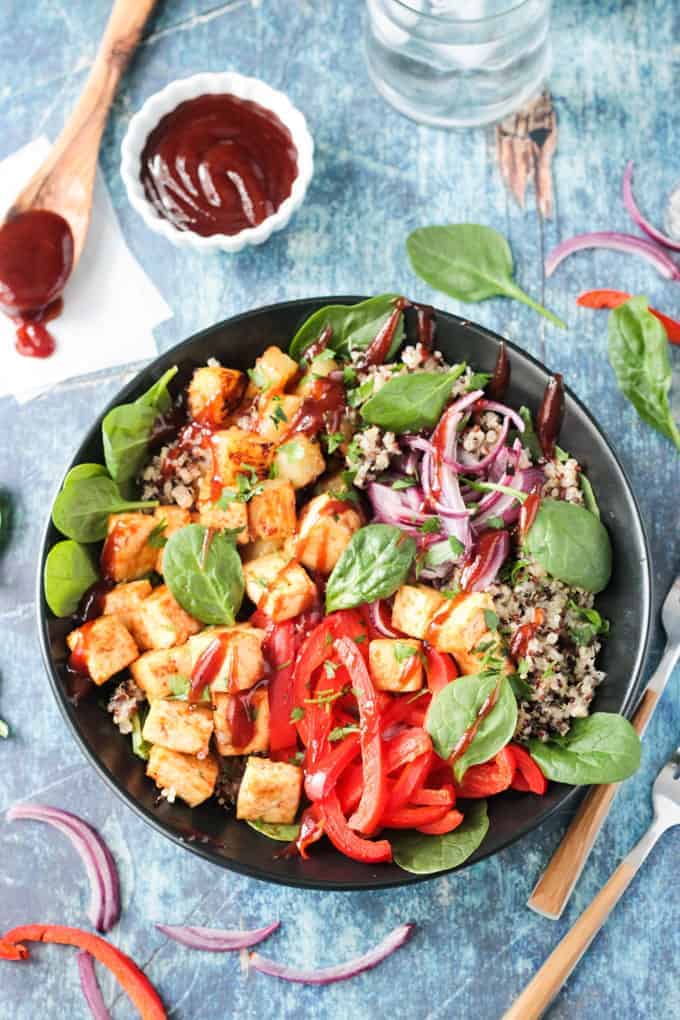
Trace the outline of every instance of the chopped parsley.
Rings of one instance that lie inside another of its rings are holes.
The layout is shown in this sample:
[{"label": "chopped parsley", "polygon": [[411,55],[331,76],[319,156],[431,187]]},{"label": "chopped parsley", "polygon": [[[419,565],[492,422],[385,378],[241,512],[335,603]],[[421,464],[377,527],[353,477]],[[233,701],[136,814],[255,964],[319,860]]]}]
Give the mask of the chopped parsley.
[{"label": "chopped parsley", "polygon": [[265,391],[269,388],[271,384],[261,370],[256,363],[255,367],[247,369],[247,374],[254,385],[260,390]]},{"label": "chopped parsley", "polygon": [[334,453],[345,441],[346,438],[342,432],[335,432],[333,433],[326,433],[323,437],[326,443],[327,451],[330,454]]},{"label": "chopped parsley", "polygon": [[395,641],[393,648],[394,659],[399,663],[402,663],[418,654],[418,649],[415,647],[403,641]]},{"label": "chopped parsley", "polygon": [[493,610],[489,609],[484,609],[484,617],[487,628],[492,631],[496,631],[498,629],[499,621],[497,614]]},{"label": "chopped parsley", "polygon": [[610,626],[609,621],[602,617],[597,610],[581,607],[571,599],[568,604],[568,608],[584,622],[579,626],[570,627],[569,633],[574,643],[579,646],[587,646],[599,635],[606,636],[609,632]]},{"label": "chopped parsley", "polygon": [[281,396],[276,396],[272,399],[275,405],[273,413],[269,416],[274,425],[278,427],[279,423],[288,423],[288,418],[282,406],[281,401],[282,400]]},{"label": "chopped parsley", "polygon": [[359,727],[356,725],[346,725],[348,726],[336,727],[330,731],[328,738],[329,742],[336,742],[341,740],[350,734],[359,732]]},{"label": "chopped parsley", "polygon": [[500,530],[505,528],[505,523],[503,519],[499,516],[492,516],[483,522],[486,527],[495,530]]},{"label": "chopped parsley", "polygon": [[296,706],[292,710],[290,714],[290,721],[295,722],[299,721],[304,718],[305,712],[303,708]]},{"label": "chopped parsley", "polygon": [[332,678],[335,674],[340,665],[335,663],[330,660],[325,660],[323,664],[324,670],[327,677]]},{"label": "chopped parsley", "polygon": [[417,480],[414,478],[405,478],[396,479],[392,484],[391,488],[396,491],[408,489],[417,485]]},{"label": "chopped parsley", "polygon": [[237,488],[223,487],[221,495],[216,504],[219,509],[226,510],[231,502],[248,503],[254,496],[262,494],[264,487],[255,469],[247,465],[242,465],[248,473],[239,472],[237,476]]},{"label": "chopped parsley", "polygon": [[279,452],[283,454],[289,462],[297,462],[304,459],[305,452],[304,445],[298,440],[292,440],[279,446]]},{"label": "chopped parsley", "polygon": [[168,543],[164,533],[167,527],[167,522],[164,517],[153,529],[149,535],[146,543],[150,548],[161,549]]},{"label": "chopped parsley", "polygon": [[427,518],[420,526],[419,531],[424,534],[433,534],[441,532],[441,522],[438,516]]}]

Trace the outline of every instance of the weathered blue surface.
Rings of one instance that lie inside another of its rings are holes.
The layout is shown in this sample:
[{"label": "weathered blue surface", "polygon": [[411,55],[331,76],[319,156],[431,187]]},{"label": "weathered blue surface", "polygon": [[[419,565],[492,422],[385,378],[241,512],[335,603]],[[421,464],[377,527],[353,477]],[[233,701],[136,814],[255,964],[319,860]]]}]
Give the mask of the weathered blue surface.
[{"label": "weathered blue surface", "polygon": [[[678,118],[673,96],[680,70],[674,0],[560,0],[555,15],[556,66],[551,81],[561,127],[555,167],[557,211],[554,221],[542,226],[531,208],[523,214],[506,195],[494,162],[492,130],[450,134],[414,126],[386,107],[369,86],[362,62],[360,0],[265,0],[257,7],[243,0],[166,0],[119,94],[103,146],[102,163],[127,239],[176,312],[158,331],[163,349],[225,316],[275,300],[319,293],[400,290],[430,301],[435,297],[408,269],[403,248],[404,235],[417,224],[468,219],[496,226],[510,236],[521,282],[571,325],[563,334],[523,307],[498,300],[464,311],[519,342],[560,372],[595,411],[630,473],[650,532],[659,591],[664,591],[680,565],[680,454],[640,422],[616,389],[605,355],[605,318],[574,306],[575,295],[594,285],[648,293],[655,305],[679,316],[678,290],[641,262],[604,253],[578,255],[544,284],[541,257],[556,241],[582,229],[630,228],[618,195],[622,165],[634,157],[640,202],[657,220],[678,173]],[[0,812],[17,799],[30,797],[81,811],[107,838],[120,866],[126,909],[112,939],[144,965],[175,1017],[369,1018],[498,1018],[650,820],[650,781],[680,735],[680,677],[677,673],[648,733],[642,770],[622,791],[563,920],[554,924],[526,910],[525,900],[560,836],[566,817],[469,871],[406,891],[365,894],[322,894],[269,886],[225,873],[181,851],[135,818],[81,760],[50,695],[35,638],[33,591],[38,538],[55,485],[82,432],[131,372],[118,370],[70,383],[26,407],[0,401],[0,482],[12,500],[12,534],[0,563],[0,714],[11,723],[13,738],[0,746]],[[316,173],[305,205],[292,226],[259,250],[204,258],[174,249],[147,230],[125,200],[117,168],[120,143],[130,116],[147,96],[176,76],[228,68],[254,74],[287,91],[306,113],[317,145]],[[656,851],[551,1011],[555,1020],[680,1016],[677,868],[680,833],[670,833]],[[55,135],[82,84],[109,6],[106,0],[5,0],[0,6],[0,157],[44,131]],[[368,947],[401,920],[416,919],[421,927],[411,944],[379,969],[347,984],[313,991],[242,971],[237,957],[194,953],[166,941],[152,928],[155,921],[231,926],[261,924],[275,916],[285,923],[266,949],[277,958],[308,964],[336,961]],[[35,824],[0,825],[0,928],[31,921],[85,922],[86,887],[83,874],[65,840]],[[0,965],[0,1018],[86,1017],[71,951],[45,947],[31,966]],[[117,1019],[135,1013],[106,977],[103,989]],[[680,419],[680,383],[676,379],[675,413]],[[457,303],[438,297],[439,304],[460,312]],[[649,666],[659,657],[658,633]]]}]

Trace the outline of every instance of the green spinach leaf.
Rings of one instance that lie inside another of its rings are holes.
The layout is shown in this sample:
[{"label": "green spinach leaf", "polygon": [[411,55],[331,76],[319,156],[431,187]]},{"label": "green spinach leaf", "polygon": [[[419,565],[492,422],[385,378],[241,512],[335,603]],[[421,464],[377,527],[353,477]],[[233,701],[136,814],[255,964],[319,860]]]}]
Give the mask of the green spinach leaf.
[{"label": "green spinach leaf", "polygon": [[[390,294],[383,294],[354,305],[331,305],[321,308],[306,320],[294,336],[289,351],[291,357],[299,361],[309,345],[316,340],[326,327],[330,326],[333,331],[328,347],[342,357],[348,358],[353,350],[366,350],[394,310],[394,303],[398,295]],[[395,333],[394,341],[386,359],[388,362],[394,355],[404,339],[403,314],[400,323]]]},{"label": "green spinach leaf", "polygon": [[108,412],[102,423],[102,436],[106,465],[111,476],[118,483],[129,481],[137,475],[148,455],[148,444],[156,418],[170,409],[172,401],[167,386],[178,370],[174,365],[148,390],[134,402],[120,405]]},{"label": "green spinach leaf", "polygon": [[64,488],[72,482],[87,478],[101,476],[108,477],[108,471],[103,465],[94,463],[83,463],[73,467],[67,474],[61,487]]},{"label": "green spinach leaf", "polygon": [[335,566],[328,581],[326,592],[326,612],[354,607],[377,599],[390,597],[405,580],[416,556],[416,542],[395,526],[381,524],[371,524],[356,531]]},{"label": "green spinach leaf", "polygon": [[276,823],[269,823],[258,820],[248,820],[248,825],[255,830],[273,840],[289,843],[294,841],[298,838],[301,826],[297,823],[290,824]]},{"label": "green spinach leaf", "polygon": [[396,433],[432,428],[436,425],[450,397],[455,380],[460,376],[458,369],[448,373],[420,372],[397,376],[387,381],[361,408],[361,417],[368,423]]},{"label": "green spinach leaf", "polygon": [[93,475],[71,481],[63,488],[55,501],[52,511],[52,519],[56,528],[67,537],[83,543],[95,542],[106,538],[108,519],[110,514],[154,507],[158,505],[156,501],[128,501],[123,498],[115,482],[106,475]]},{"label": "green spinach leaf", "polygon": [[607,713],[595,713],[588,717],[575,720],[567,736],[554,738],[545,743],[538,740],[530,740],[530,753],[548,779],[572,785],[604,784],[622,781],[634,773],[639,767],[641,754],[640,739],[631,724],[623,716]]},{"label": "green spinach leaf", "polygon": [[404,870],[416,874],[432,874],[458,867],[478,849],[488,832],[489,822],[485,799],[466,802],[463,822],[452,832],[438,836],[431,836],[408,830],[402,830],[390,835],[395,863]]},{"label": "green spinach leaf", "polygon": [[0,718],[0,738],[5,739],[9,737],[10,732],[8,724],[4,720]]},{"label": "green spinach leaf", "polygon": [[131,719],[132,730],[131,735],[132,750],[135,755],[143,760],[148,760],[153,745],[144,739],[142,733],[145,718],[149,711],[144,709],[140,706]]},{"label": "green spinach leaf", "polygon": [[530,410],[526,406],[522,406],[519,411],[520,416],[525,426],[524,432],[518,435],[522,444],[529,452],[533,460],[537,462],[544,456],[534,427],[533,420]]},{"label": "green spinach leaf", "polygon": [[407,237],[406,247],[414,271],[432,287],[464,302],[477,302],[493,296],[504,296],[515,299],[529,306],[560,328],[566,328],[565,324],[551,312],[533,300],[514,282],[512,253],[506,239],[494,229],[479,224],[463,223],[441,226],[433,226],[416,229]]},{"label": "green spinach leaf", "polygon": [[56,617],[65,617],[74,613],[85,591],[98,580],[98,573],[86,548],[74,540],[67,540],[56,543],[51,549],[45,561],[44,576],[45,598],[50,609]]},{"label": "green spinach leaf", "polygon": [[213,532],[200,524],[190,524],[177,531],[169,538],[164,550],[164,578],[174,597],[189,614],[204,623],[233,625],[243,599],[244,583],[241,561],[232,539],[221,531]]},{"label": "green spinach leaf", "polygon": [[541,502],[535,519],[525,539],[524,550],[547,571],[550,576],[565,583],[595,593],[602,591],[610,581],[612,562],[612,550],[608,533],[599,519],[583,507],[566,501],[546,499]]},{"label": "green spinach leaf", "polygon": [[580,478],[580,487],[583,494],[584,504],[587,510],[599,519],[601,516],[599,506],[592,486],[589,480],[585,474],[581,471]]},{"label": "green spinach leaf", "polygon": [[649,312],[647,299],[643,297],[634,297],[610,312],[608,334],[609,358],[620,388],[633,405],[641,418],[670,439],[680,448],[680,433],[671,413],[669,398],[672,375],[666,331],[660,321]]}]

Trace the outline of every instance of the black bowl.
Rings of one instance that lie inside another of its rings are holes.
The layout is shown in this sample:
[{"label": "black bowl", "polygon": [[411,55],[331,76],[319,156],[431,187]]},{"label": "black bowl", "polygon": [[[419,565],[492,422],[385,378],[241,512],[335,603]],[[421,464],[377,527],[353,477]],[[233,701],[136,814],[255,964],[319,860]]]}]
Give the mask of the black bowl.
[{"label": "black bowl", "polygon": [[[220,866],[268,881],[321,889],[344,890],[402,885],[422,880],[392,865],[368,866],[354,862],[335,851],[326,841],[314,849],[310,861],[276,856],[282,848],[210,802],[192,811],[181,803],[157,805],[156,787],[145,777],[144,763],[131,753],[129,738],[120,735],[93,696],[73,705],[65,678],[67,621],[54,619],[46,606],[42,589],[43,564],[51,546],[61,537],[49,522],[43,540],[39,567],[37,604],[43,657],[59,707],[82,750],[106,782],[139,816],[172,840]],[[595,421],[573,393],[567,390],[562,442],[582,464],[594,486],[615,551],[612,582],[597,604],[614,625],[600,660],[608,678],[597,693],[594,709],[629,713],[648,644],[651,610],[651,580],[649,550],[640,512],[624,470]],[[247,312],[205,330],[162,355],[117,394],[110,407],[135,398],[173,364],[180,365],[179,381],[185,382],[194,368],[212,355],[235,367],[248,368],[269,343],[286,347],[302,320],[327,303],[355,303],[360,297],[335,297],[293,301]],[[496,852],[532,830],[573,796],[577,789],[552,783],[545,797],[509,792],[489,800],[490,830],[482,846],[466,863],[470,864]],[[492,370],[501,338],[485,328],[439,311],[437,345],[451,361],[466,360],[478,371]],[[507,400],[514,406],[527,405],[536,412],[549,374],[541,364],[509,342],[513,378]],[[103,413],[95,422],[68,468],[84,461],[103,462],[100,426]]]}]

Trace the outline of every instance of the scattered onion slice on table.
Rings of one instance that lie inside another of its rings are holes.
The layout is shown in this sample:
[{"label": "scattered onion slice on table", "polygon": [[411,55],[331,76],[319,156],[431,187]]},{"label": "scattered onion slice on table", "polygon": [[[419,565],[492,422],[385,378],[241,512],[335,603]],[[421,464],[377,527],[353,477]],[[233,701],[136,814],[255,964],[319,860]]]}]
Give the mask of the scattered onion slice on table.
[{"label": "scattered onion slice on table", "polygon": [[659,230],[644,217],[635,201],[632,188],[633,170],[633,160],[627,163],[623,177],[623,200],[627,211],[638,227],[654,241],[672,250],[680,252],[680,241],[671,238]]},{"label": "scattered onion slice on table", "polygon": [[259,943],[271,935],[279,926],[281,922],[277,921],[265,927],[247,931],[218,929],[190,926],[175,926],[156,924],[156,928],[170,938],[189,948],[213,952],[223,952],[239,950],[251,947]]},{"label": "scattered onion slice on table", "polygon": [[29,820],[44,822],[56,828],[69,839],[85,865],[91,887],[91,897],[88,909],[88,915],[94,927],[101,932],[108,932],[120,917],[120,890],[117,869],[110,851],[100,836],[85,821],[68,811],[34,803],[22,803],[9,808],[6,816],[8,821]]},{"label": "scattered onion slice on table", "polygon": [[105,1003],[96,975],[94,964],[94,958],[86,950],[80,950],[77,955],[77,962],[83,995],[87,1002],[94,1020],[111,1020],[110,1015]]},{"label": "scattered onion slice on table", "polygon": [[324,985],[352,978],[363,972],[376,966],[408,941],[416,927],[414,923],[406,923],[395,929],[373,948],[365,953],[343,964],[317,969],[298,969],[261,956],[257,952],[250,955],[250,965],[257,971],[292,982],[315,985]]},{"label": "scattered onion slice on table", "polygon": [[603,248],[641,256],[653,265],[664,278],[674,280],[680,280],[680,268],[660,246],[652,241],[629,234],[610,231],[602,231],[577,235],[559,244],[551,251],[546,260],[545,267],[546,275],[550,276],[564,259],[576,252],[592,248]]}]

